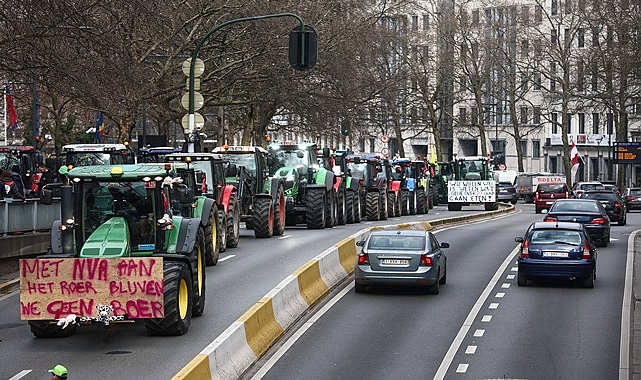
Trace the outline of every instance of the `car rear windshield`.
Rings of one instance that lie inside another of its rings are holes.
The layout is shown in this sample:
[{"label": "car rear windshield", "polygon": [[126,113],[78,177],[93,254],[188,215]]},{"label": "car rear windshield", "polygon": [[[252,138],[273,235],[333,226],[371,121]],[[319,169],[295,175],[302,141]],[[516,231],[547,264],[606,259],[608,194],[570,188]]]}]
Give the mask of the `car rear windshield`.
[{"label": "car rear windshield", "polygon": [[537,191],[543,193],[563,193],[567,191],[566,189],[566,185],[564,184],[546,184],[544,185],[538,185]]},{"label": "car rear windshield", "polygon": [[629,191],[629,195],[641,195],[641,189],[630,189]]},{"label": "car rear windshield", "polygon": [[424,250],[426,240],[424,236],[374,236],[369,240],[368,248],[373,249],[389,249],[416,250]]},{"label": "car rear windshield", "polygon": [[600,211],[597,203],[593,201],[587,201],[583,202],[577,201],[573,201],[563,202],[563,200],[557,200],[552,206],[549,213],[560,212],[564,213],[569,212],[578,212],[582,213],[584,212],[595,213],[599,213]]},{"label": "car rear windshield", "polygon": [[593,193],[587,192],[583,194],[582,198],[589,199],[606,200],[611,201],[615,201],[616,199],[616,194],[612,192],[601,192]]},{"label": "car rear windshield", "polygon": [[576,245],[580,245],[582,242],[582,235],[580,231],[572,230],[550,229],[548,230],[537,230],[533,231],[530,242],[534,244],[550,244],[559,243]]}]

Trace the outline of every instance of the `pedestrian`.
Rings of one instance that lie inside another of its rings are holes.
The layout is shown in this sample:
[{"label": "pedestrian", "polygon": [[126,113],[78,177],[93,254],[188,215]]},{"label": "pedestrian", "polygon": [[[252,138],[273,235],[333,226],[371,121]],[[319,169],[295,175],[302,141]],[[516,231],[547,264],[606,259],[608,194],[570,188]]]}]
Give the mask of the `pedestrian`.
[{"label": "pedestrian", "polygon": [[68,372],[66,368],[66,367],[63,366],[59,364],[58,364],[51,369],[47,371],[52,374],[52,380],[60,380],[67,379]]},{"label": "pedestrian", "polygon": [[25,197],[23,193],[21,193],[17,185],[13,180],[11,171],[7,170],[3,170],[0,179],[5,188],[5,197],[10,198],[21,200],[24,200]]},{"label": "pedestrian", "polygon": [[55,174],[48,168],[44,162],[38,162],[38,172],[41,174],[39,180],[38,184],[37,197],[41,198],[42,194],[42,190],[46,184],[55,183]]}]

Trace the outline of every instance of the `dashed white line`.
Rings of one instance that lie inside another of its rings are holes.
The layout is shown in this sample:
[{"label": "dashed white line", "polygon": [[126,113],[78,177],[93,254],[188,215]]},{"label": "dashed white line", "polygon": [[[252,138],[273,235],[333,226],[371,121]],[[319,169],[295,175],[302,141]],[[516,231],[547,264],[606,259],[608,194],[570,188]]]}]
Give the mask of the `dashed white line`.
[{"label": "dashed white line", "polygon": [[495,298],[502,298],[506,295],[505,294],[504,292],[498,292],[497,294],[496,292]]},{"label": "dashed white line", "polygon": [[32,370],[23,370],[9,379],[10,380],[17,380],[22,378],[28,374],[32,372]]},{"label": "dashed white line", "polygon": [[491,304],[487,307],[490,309],[498,309],[499,305],[499,303],[489,303]]},{"label": "dashed white line", "polygon": [[471,345],[466,348],[465,354],[471,355],[475,354],[477,347],[478,346],[476,346]]},{"label": "dashed white line", "polygon": [[484,315],[481,320],[481,322],[490,322],[492,318],[492,315]]},{"label": "dashed white line", "polygon": [[479,329],[475,330],[475,331],[473,335],[475,337],[483,337],[483,336],[485,332],[485,330],[483,329]]},{"label": "dashed white line", "polygon": [[501,286],[501,288],[506,289],[510,287],[512,285],[509,283],[503,283]]},{"label": "dashed white line", "polygon": [[286,239],[292,237],[292,235],[283,235],[277,239],[281,240]]},{"label": "dashed white line", "polygon": [[227,255],[223,257],[221,257],[219,258],[219,262],[222,262],[232,258],[236,256],[234,255]]},{"label": "dashed white line", "polygon": [[457,366],[456,373],[466,373],[468,368],[469,364],[460,364]]},{"label": "dashed white line", "polygon": [[506,279],[509,280],[513,280],[516,276],[512,274],[510,274],[506,276]]}]

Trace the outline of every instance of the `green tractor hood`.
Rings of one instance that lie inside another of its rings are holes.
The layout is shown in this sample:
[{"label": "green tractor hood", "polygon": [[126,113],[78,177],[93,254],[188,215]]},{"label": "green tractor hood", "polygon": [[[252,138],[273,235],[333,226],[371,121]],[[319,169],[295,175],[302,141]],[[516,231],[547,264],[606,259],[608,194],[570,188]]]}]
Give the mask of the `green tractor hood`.
[{"label": "green tractor hood", "polygon": [[276,172],[274,176],[278,178],[282,178],[284,182],[285,195],[289,197],[296,197],[298,190],[298,184],[304,177],[297,168],[293,167],[280,167]]},{"label": "green tractor hood", "polygon": [[80,253],[80,257],[106,257],[110,258],[119,257],[128,257],[130,252],[130,238],[128,224],[123,216],[111,218],[97,228],[89,237],[84,244]]}]

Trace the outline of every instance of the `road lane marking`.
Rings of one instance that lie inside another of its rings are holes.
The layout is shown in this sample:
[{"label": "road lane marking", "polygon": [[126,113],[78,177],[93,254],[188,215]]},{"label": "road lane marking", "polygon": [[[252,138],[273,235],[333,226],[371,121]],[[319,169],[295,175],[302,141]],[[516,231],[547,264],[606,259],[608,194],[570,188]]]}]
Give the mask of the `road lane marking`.
[{"label": "road lane marking", "polygon": [[32,372],[32,370],[23,370],[9,379],[10,380],[17,380],[22,378],[28,374]]},{"label": "road lane marking", "polygon": [[[514,256],[518,252],[519,246],[516,246],[506,257],[493,276],[469,313],[449,348],[434,377],[434,380],[443,380],[457,352],[480,310],[494,288],[499,281],[502,274],[512,262]],[[467,365],[465,365],[465,369],[467,370]]]},{"label": "road lane marking", "polygon": [[509,280],[513,280],[516,276],[512,274],[510,274],[506,276],[506,279]]},{"label": "road lane marking", "polygon": [[484,315],[481,320],[481,322],[490,322],[492,318],[492,315]]},{"label": "road lane marking", "polygon": [[496,292],[495,298],[502,298],[506,295],[505,294],[504,292],[498,292],[497,294]]},{"label": "road lane marking", "polygon": [[219,258],[219,262],[222,262],[232,258],[236,256],[234,255],[229,255]]},{"label": "road lane marking", "polygon": [[457,366],[456,373],[466,373],[469,365],[467,364],[460,364]]},{"label": "road lane marking", "polygon": [[475,354],[477,347],[478,346],[475,346],[471,345],[467,347],[465,353],[466,354],[472,355]]},{"label": "road lane marking", "polygon": [[488,307],[488,308],[493,310],[498,309],[499,305],[499,303],[490,303]]},{"label": "road lane marking", "polygon": [[473,335],[475,337],[483,337],[485,332],[485,330],[483,329],[479,329],[475,330],[475,331]]},{"label": "road lane marking", "polygon": [[636,230],[628,236],[625,276],[625,283],[622,303],[621,320],[620,352],[619,365],[619,380],[630,379],[631,362],[630,364],[630,339],[633,307],[632,292],[634,269],[635,241],[637,235],[641,230]]},{"label": "road lane marking", "polygon": [[511,284],[509,283],[503,283],[501,286],[501,288],[505,289],[510,288]]},{"label": "road lane marking", "polygon": [[278,238],[280,240],[286,239],[292,237],[292,235],[284,235]]}]

